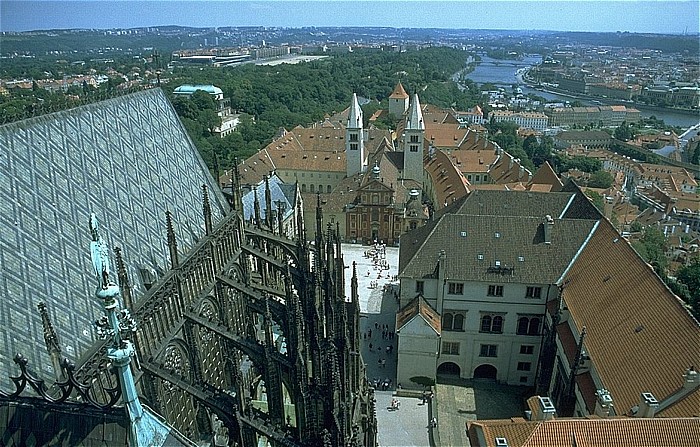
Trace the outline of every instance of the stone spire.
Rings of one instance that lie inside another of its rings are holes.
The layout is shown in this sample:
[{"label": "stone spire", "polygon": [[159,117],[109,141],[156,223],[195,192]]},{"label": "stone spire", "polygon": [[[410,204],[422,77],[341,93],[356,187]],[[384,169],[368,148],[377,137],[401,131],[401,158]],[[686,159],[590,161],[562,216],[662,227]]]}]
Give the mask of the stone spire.
[{"label": "stone spire", "polygon": [[346,145],[346,175],[350,177],[358,173],[365,171],[366,165],[364,141],[363,116],[356,94],[353,94],[346,129],[345,143]]},{"label": "stone spire", "polygon": [[178,254],[177,249],[177,242],[173,226],[172,215],[170,211],[166,211],[166,216],[167,238],[168,244],[171,263],[173,269],[179,266]]},{"label": "stone spire", "polygon": [[207,235],[211,234],[213,229],[212,220],[212,215],[207,185],[205,184],[202,185],[203,201],[203,212],[205,223],[205,231]]},{"label": "stone spire", "polygon": [[404,154],[403,178],[413,180],[422,184],[423,180],[423,148],[425,136],[425,127],[418,95],[414,94],[409,110],[406,116],[406,122],[402,137],[402,147]]},{"label": "stone spire", "polygon": [[52,324],[47,308],[43,301],[38,303],[37,307],[41,316],[43,329],[43,333],[47,351],[50,357],[51,363],[56,380],[60,382],[65,381],[65,375],[61,363],[61,350],[57,335]]},{"label": "stone spire", "polygon": [[358,101],[356,93],[353,93],[348,119],[347,126],[345,127],[352,129],[359,129],[363,128],[363,113]]},{"label": "stone spire", "polygon": [[266,206],[265,210],[266,214],[265,219],[266,225],[271,232],[273,229],[274,222],[273,218],[271,193],[269,181],[271,175],[269,176],[264,176],[265,184],[265,206]]},{"label": "stone spire", "polygon": [[418,94],[414,94],[411,102],[407,118],[406,125],[406,130],[425,130],[425,124],[424,124],[422,112],[418,96]]},{"label": "stone spire", "polygon": [[255,220],[254,224],[257,228],[261,228],[261,215],[260,202],[258,198],[257,191],[257,187],[253,186],[254,204],[254,220]]}]

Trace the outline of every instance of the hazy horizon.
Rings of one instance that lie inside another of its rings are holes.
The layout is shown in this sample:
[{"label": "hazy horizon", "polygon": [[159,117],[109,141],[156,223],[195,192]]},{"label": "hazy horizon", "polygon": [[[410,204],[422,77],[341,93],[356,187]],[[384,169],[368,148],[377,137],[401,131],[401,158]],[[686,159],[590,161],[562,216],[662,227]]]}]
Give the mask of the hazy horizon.
[{"label": "hazy horizon", "polygon": [[461,1],[393,1],[353,2],[344,0],[295,2],[270,0],[262,1],[144,1],[140,0],[44,1],[4,1],[0,2],[0,31],[13,32],[58,29],[99,29],[130,28],[173,25],[197,27],[256,26],[299,28],[312,26],[321,27],[325,26],[463,29],[622,32],[668,34],[700,34],[700,3],[696,1],[641,1],[631,0],[613,1],[599,0],[587,1],[527,0],[515,1],[483,0]]}]

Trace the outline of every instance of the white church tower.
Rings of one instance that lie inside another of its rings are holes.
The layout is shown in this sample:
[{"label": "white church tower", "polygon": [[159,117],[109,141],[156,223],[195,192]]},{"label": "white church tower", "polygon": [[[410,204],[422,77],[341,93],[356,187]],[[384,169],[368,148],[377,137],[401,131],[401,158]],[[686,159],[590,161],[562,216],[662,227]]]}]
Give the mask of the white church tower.
[{"label": "white church tower", "polygon": [[403,139],[402,143],[404,155],[404,161],[403,178],[414,180],[422,184],[423,178],[423,148],[425,132],[425,125],[422,114],[421,108],[417,94],[414,94],[406,118],[406,123],[402,137]]},{"label": "white church tower", "polygon": [[353,92],[352,102],[350,108],[346,130],[346,160],[347,178],[366,170],[366,161],[364,144],[363,119],[363,114],[358,102],[357,95]]}]

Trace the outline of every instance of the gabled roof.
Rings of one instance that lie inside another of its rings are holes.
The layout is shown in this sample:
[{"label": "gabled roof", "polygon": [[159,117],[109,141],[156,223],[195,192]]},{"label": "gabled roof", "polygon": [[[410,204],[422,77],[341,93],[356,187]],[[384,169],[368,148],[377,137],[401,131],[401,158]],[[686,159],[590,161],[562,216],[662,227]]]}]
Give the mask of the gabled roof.
[{"label": "gabled roof", "polygon": [[[468,430],[473,447],[496,447],[496,438],[505,438],[509,447],[597,447],[601,446],[612,447],[633,446],[656,447],[699,447],[700,418],[595,418],[591,419],[575,418],[564,418],[545,421],[527,421],[521,418],[509,420],[480,420],[468,423]],[[486,444],[479,444],[477,436],[486,440]]]},{"label": "gabled roof", "polygon": [[551,229],[551,243],[545,243],[543,217],[444,214],[433,225],[429,224],[417,231],[412,231],[402,236],[399,265],[399,275],[413,278],[432,277],[436,269],[438,253],[443,249],[446,254],[444,276],[455,280],[509,283],[531,283],[554,284],[562,274],[597,223],[595,220],[555,219]]},{"label": "gabled roof", "polygon": [[397,332],[417,316],[419,316],[424,319],[427,324],[435,331],[438,336],[441,334],[441,319],[439,314],[423,297],[418,295],[405,306],[397,312],[396,321]]},{"label": "gabled roof", "polygon": [[538,185],[552,185],[551,191],[559,191],[563,186],[563,184],[556,173],[554,171],[548,161],[545,161],[539,168],[534,175],[530,183],[531,186]]},{"label": "gabled roof", "polygon": [[563,279],[562,299],[569,310],[572,322],[579,331],[584,325],[587,331],[584,344],[603,386],[610,391],[618,414],[627,413],[639,400],[640,392],[651,392],[660,403],[676,391],[683,382],[683,374],[690,365],[700,365],[700,326],[680,301],[654,272],[606,220],[602,221]]}]

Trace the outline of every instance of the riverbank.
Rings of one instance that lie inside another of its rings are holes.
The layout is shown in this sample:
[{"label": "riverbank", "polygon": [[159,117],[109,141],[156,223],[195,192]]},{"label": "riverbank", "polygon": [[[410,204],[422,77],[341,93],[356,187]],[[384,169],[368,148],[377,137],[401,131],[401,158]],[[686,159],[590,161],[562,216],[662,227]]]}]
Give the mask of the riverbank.
[{"label": "riverbank", "polygon": [[528,77],[529,70],[525,70],[517,74],[518,78],[525,84],[530,85],[532,90],[584,101],[598,102],[604,105],[617,105],[622,104],[626,106],[635,108],[641,111],[652,112],[658,112],[661,114],[666,114],[670,113],[697,117],[700,121],[700,110],[696,110],[683,108],[676,108],[655,106],[636,102],[628,100],[624,100],[587,95],[559,89],[538,87],[535,80]]}]

